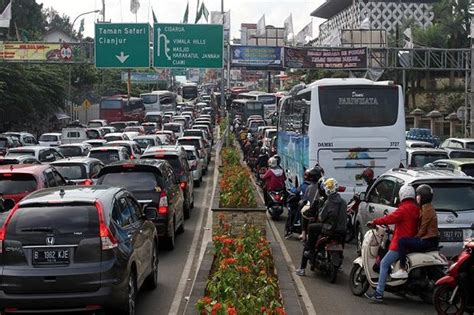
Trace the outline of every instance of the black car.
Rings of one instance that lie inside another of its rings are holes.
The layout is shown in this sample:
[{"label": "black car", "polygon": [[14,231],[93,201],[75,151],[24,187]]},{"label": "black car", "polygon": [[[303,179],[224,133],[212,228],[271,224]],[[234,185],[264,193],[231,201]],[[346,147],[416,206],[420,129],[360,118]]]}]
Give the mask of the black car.
[{"label": "black car", "polygon": [[159,237],[163,239],[163,245],[168,249],[173,249],[175,245],[175,235],[184,231],[184,197],[178,180],[175,175],[172,167],[167,161],[159,160],[130,160],[113,163],[103,168],[99,173],[98,184],[102,185],[121,186],[132,192],[142,205],[156,212],[156,217],[153,221],[157,229]]},{"label": "black car", "polygon": [[10,213],[3,226],[1,235],[2,279],[0,286],[0,311],[59,313],[73,310],[78,311],[109,310],[116,314],[134,314],[138,290],[144,285],[150,289],[156,289],[158,278],[158,241],[156,229],[151,221],[157,214],[153,211],[148,211],[146,217],[136,199],[127,191],[121,188],[101,186],[89,187],[64,187],[39,190],[21,201]]}]

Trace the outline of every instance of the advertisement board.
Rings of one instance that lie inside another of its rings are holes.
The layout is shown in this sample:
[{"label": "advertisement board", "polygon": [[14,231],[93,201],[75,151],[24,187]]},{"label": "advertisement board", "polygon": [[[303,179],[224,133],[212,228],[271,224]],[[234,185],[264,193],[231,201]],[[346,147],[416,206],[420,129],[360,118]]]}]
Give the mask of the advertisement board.
[{"label": "advertisement board", "polygon": [[282,54],[283,47],[252,46],[231,46],[231,67],[242,67],[254,69],[268,70],[283,69]]},{"label": "advertisement board", "polygon": [[81,45],[81,44],[34,42],[25,43],[17,42],[0,42],[0,60],[15,61],[33,61],[56,62],[67,62],[82,61],[87,58],[87,51],[84,49],[88,44]]},{"label": "advertisement board", "polygon": [[343,49],[315,49],[293,48],[285,48],[284,59],[286,68],[317,69],[362,69],[367,68],[367,48]]}]

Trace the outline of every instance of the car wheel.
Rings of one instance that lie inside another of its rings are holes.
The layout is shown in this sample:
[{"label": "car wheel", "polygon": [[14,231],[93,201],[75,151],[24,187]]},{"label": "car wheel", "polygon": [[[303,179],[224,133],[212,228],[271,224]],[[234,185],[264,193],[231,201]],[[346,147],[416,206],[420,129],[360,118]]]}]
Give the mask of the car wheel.
[{"label": "car wheel", "polygon": [[133,270],[130,273],[128,280],[126,290],[127,288],[127,291],[119,311],[118,314],[123,315],[135,315],[136,304],[137,298],[137,285],[135,273]]},{"label": "car wheel", "polygon": [[171,235],[165,238],[164,242],[165,244],[165,248],[169,250],[173,250],[175,247],[175,219],[173,219],[172,224]]},{"label": "car wheel", "polygon": [[155,240],[153,247],[153,250],[151,264],[152,271],[146,279],[145,285],[148,290],[153,290],[157,288],[158,284],[158,261],[157,244]]},{"label": "car wheel", "polygon": [[185,219],[189,219],[190,217],[190,213],[191,205],[187,205],[187,203],[185,203],[185,205],[183,207],[184,217]]},{"label": "car wheel", "polygon": [[200,180],[196,180],[195,182],[194,180],[195,186],[196,187],[200,187],[201,183]]},{"label": "car wheel", "polygon": [[180,226],[178,227],[177,232],[179,234],[184,233],[185,225],[185,221],[184,218]]}]

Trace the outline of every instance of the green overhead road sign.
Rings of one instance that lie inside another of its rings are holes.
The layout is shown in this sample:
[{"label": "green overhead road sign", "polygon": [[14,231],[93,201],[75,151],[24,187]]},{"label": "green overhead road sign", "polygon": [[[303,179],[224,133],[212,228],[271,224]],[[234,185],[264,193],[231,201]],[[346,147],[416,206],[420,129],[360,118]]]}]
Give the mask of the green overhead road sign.
[{"label": "green overhead road sign", "polygon": [[163,68],[223,68],[223,25],[195,24],[154,24],[154,67]]},{"label": "green overhead road sign", "polygon": [[148,68],[150,65],[150,25],[146,23],[97,23],[95,26],[95,64],[97,68]]}]

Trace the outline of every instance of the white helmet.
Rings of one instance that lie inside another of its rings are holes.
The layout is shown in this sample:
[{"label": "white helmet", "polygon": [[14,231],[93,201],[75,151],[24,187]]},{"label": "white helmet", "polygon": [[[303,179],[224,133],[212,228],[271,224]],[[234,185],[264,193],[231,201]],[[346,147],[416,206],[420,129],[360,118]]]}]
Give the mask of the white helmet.
[{"label": "white helmet", "polygon": [[273,157],[271,157],[268,161],[269,167],[272,168],[276,168],[278,164],[278,161]]},{"label": "white helmet", "polygon": [[405,200],[406,199],[411,199],[415,200],[416,192],[415,194],[415,189],[411,186],[407,184],[405,184],[400,188],[399,193],[400,202]]},{"label": "white helmet", "polygon": [[333,178],[328,178],[324,183],[324,189],[327,196],[328,196],[338,191],[338,184],[336,180]]}]

